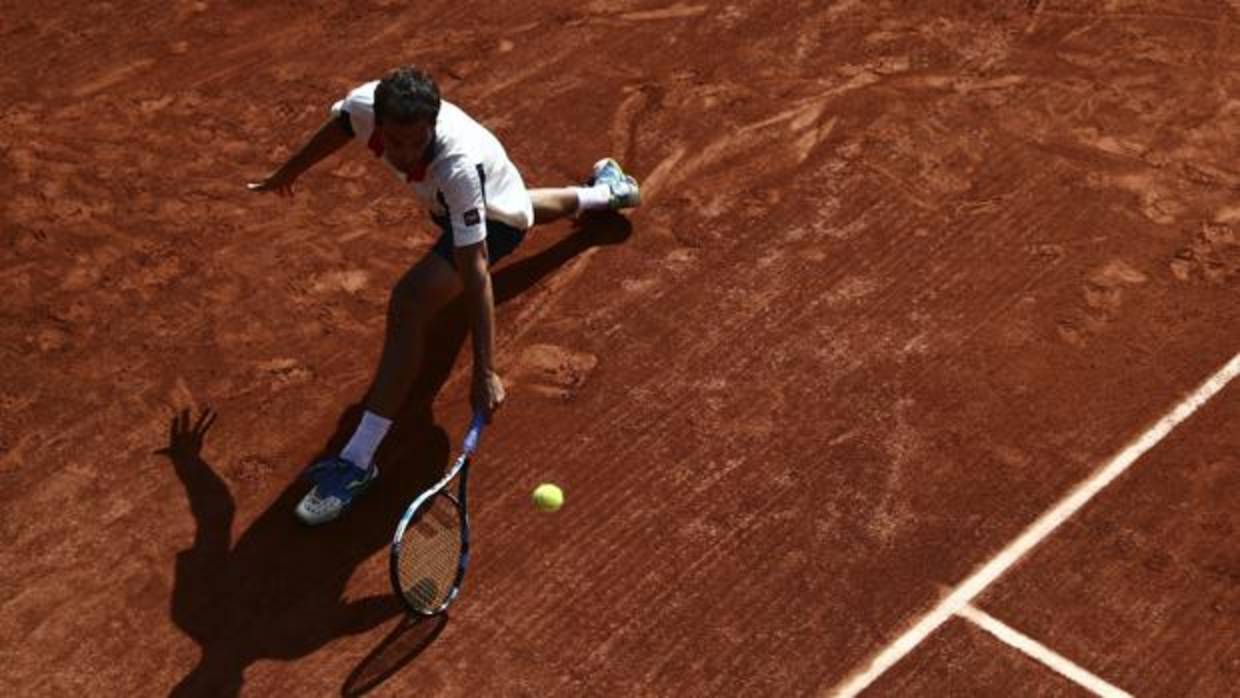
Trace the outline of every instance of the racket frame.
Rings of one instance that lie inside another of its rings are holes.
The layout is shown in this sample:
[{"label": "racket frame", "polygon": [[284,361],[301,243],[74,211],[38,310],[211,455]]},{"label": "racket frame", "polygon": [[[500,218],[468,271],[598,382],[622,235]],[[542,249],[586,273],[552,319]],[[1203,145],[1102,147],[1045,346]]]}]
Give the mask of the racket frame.
[{"label": "racket frame", "polygon": [[[408,507],[397,524],[390,549],[390,577],[393,590],[410,613],[426,617],[432,617],[444,613],[458,595],[469,563],[469,521],[467,503],[467,484],[470,461],[480,436],[484,421],[481,415],[476,415],[464,440],[462,451],[447,474],[437,483],[417,497]],[[452,586],[443,603],[435,609],[417,608],[408,598],[401,582],[400,565],[402,554],[416,554],[416,550],[403,545],[403,539],[407,528],[414,522],[415,516],[424,505],[431,506],[431,500],[438,496],[447,497],[456,506],[460,521],[460,551],[457,569]],[[459,474],[460,479],[458,495],[446,490]]]}]

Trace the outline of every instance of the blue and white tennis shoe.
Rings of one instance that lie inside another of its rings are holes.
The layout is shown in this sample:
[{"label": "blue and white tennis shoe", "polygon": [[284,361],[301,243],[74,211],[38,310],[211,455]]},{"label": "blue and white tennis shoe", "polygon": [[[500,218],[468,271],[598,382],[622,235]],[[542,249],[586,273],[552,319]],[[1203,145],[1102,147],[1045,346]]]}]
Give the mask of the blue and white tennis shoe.
[{"label": "blue and white tennis shoe", "polygon": [[351,462],[339,456],[331,456],[316,462],[306,474],[316,484],[297,506],[296,515],[305,524],[315,526],[329,522],[337,518],[347,510],[356,498],[366,491],[378,476],[378,469],[373,463],[368,470],[359,469]]}]

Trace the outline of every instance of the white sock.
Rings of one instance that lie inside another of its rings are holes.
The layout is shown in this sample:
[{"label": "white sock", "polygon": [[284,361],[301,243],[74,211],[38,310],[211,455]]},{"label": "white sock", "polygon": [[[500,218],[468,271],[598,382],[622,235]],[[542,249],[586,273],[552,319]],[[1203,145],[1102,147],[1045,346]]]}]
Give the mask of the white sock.
[{"label": "white sock", "polygon": [[610,208],[611,191],[609,186],[605,184],[597,184],[591,187],[571,187],[577,193],[578,204],[576,216],[586,211],[596,211]]},{"label": "white sock", "polygon": [[350,440],[341,453],[341,457],[352,462],[355,466],[367,471],[371,466],[375,452],[390,428],[393,421],[366,410],[359,425]]}]

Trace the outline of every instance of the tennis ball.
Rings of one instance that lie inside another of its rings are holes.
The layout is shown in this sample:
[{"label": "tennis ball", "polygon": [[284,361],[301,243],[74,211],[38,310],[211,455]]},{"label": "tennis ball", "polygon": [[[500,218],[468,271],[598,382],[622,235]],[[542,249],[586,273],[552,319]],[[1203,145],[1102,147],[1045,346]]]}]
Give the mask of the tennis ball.
[{"label": "tennis ball", "polygon": [[532,498],[535,506],[542,511],[553,512],[561,508],[563,501],[563,492],[558,486],[548,483],[544,483],[535,488],[532,494]]}]

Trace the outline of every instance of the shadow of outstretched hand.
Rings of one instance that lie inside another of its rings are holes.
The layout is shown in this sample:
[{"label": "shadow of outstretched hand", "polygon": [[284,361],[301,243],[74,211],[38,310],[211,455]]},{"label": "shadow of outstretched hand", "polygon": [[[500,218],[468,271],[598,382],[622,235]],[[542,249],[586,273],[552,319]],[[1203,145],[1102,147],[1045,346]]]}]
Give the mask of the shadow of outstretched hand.
[{"label": "shadow of outstretched hand", "polygon": [[191,426],[191,411],[185,408],[173,418],[170,426],[169,445],[156,451],[156,455],[166,455],[177,465],[190,461],[199,461],[207,432],[211,429],[216,419],[217,415],[211,407],[202,408],[196,422]]},{"label": "shadow of outstretched hand", "polygon": [[226,555],[230,544],[231,526],[235,512],[235,503],[226,485],[202,457],[206,436],[216,421],[217,414],[210,406],[201,409],[196,420],[192,418],[191,410],[183,409],[174,416],[170,425],[168,445],[154,453],[169,457],[188,495],[190,506],[198,525],[193,546],[178,555],[178,572],[187,558],[199,560],[205,565]]}]

